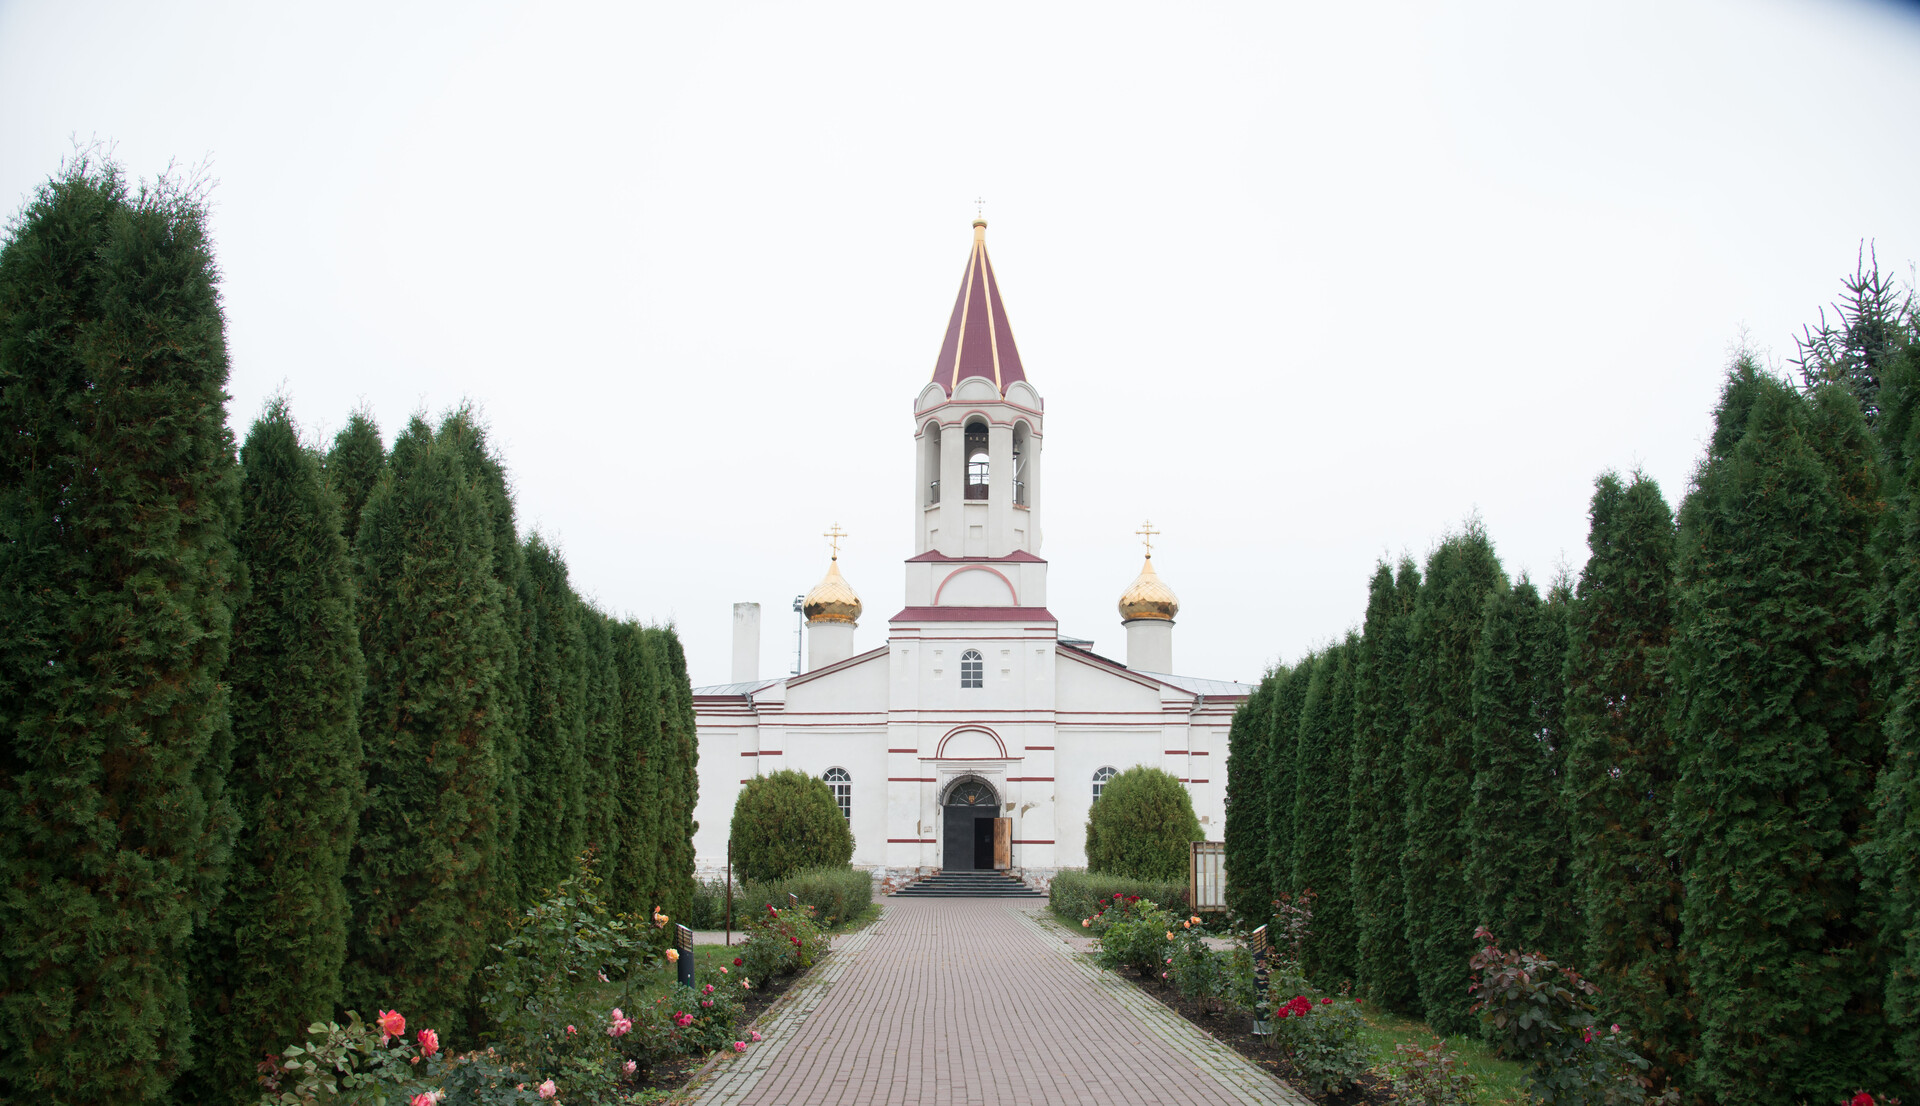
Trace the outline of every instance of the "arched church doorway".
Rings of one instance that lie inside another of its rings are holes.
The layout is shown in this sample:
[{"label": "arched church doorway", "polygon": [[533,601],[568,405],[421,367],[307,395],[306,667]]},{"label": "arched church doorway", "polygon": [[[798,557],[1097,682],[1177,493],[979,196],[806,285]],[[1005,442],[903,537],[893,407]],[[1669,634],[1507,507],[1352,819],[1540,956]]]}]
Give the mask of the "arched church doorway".
[{"label": "arched church doorway", "polygon": [[991,786],[977,777],[967,776],[957,780],[947,788],[942,805],[943,831],[943,871],[994,869],[994,824],[999,811],[999,798]]}]

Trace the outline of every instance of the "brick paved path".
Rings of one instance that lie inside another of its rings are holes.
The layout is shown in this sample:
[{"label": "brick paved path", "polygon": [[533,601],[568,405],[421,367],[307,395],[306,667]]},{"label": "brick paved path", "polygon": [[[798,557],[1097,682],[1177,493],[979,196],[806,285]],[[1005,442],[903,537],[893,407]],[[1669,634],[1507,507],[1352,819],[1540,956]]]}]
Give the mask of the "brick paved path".
[{"label": "brick paved path", "polygon": [[797,987],[765,1031],[768,1039],[744,1055],[722,1059],[695,1101],[704,1106],[1009,1106],[1026,1103],[1308,1105],[1304,1099],[1127,983],[1087,962],[1032,913],[1036,907],[988,899],[890,900],[880,920],[835,944],[835,952]]}]

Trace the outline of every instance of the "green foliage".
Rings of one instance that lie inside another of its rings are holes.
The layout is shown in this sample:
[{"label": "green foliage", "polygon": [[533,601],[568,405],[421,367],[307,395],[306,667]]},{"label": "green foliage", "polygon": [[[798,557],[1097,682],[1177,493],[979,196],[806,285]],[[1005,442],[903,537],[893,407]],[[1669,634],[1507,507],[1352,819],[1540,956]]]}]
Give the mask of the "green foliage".
[{"label": "green foliage", "polygon": [[746,881],[761,882],[782,879],[808,868],[843,867],[852,859],[853,839],[847,822],[826,782],[789,768],[754,779],[740,788],[730,828],[730,847],[736,872]]},{"label": "green foliage", "polygon": [[[1268,772],[1265,726],[1271,713],[1275,674],[1267,672],[1251,695],[1236,710],[1229,728],[1226,773],[1226,823],[1223,833],[1228,906],[1241,919],[1264,919],[1274,894],[1267,862],[1268,808],[1265,792]],[[1082,915],[1082,910],[1068,910],[1069,914]],[[1058,904],[1058,881],[1054,893]]]},{"label": "green foliage", "polygon": [[1599,1028],[1592,997],[1598,990],[1576,972],[1536,952],[1504,952],[1488,929],[1480,926],[1474,935],[1486,943],[1469,961],[1474,971],[1475,1012],[1479,1013],[1491,1039],[1512,1056],[1528,1063],[1527,1085],[1533,1099],[1545,1106],[1637,1106],[1646,1099],[1648,1061],[1635,1052],[1618,1026]]},{"label": "green foliage", "polygon": [[188,1059],[188,935],[220,897],[235,822],[225,787],[231,749],[225,668],[232,612],[243,591],[231,535],[237,504],[233,442],[223,420],[228,361],[205,209],[198,191],[167,179],[132,194],[116,167],[79,158],[39,189],[9,228],[0,264],[0,563],[0,855],[7,889],[0,910],[0,1099],[78,1103],[139,1102],[157,1098]]},{"label": "green foliage", "polygon": [[1087,823],[1086,846],[1089,873],[1173,882],[1189,875],[1191,842],[1204,839],[1187,789],[1177,778],[1158,768],[1134,766],[1109,780],[1090,810]]},{"label": "green foliage", "polygon": [[1691,1050],[1692,1032],[1680,930],[1681,874],[1666,845],[1678,756],[1667,725],[1668,694],[1667,657],[1672,632],[1671,589],[1674,525],[1670,509],[1652,479],[1636,474],[1626,486],[1611,472],[1598,478],[1590,510],[1589,560],[1582,572],[1570,619],[1570,648],[1566,672],[1567,769],[1562,792],[1573,842],[1572,875],[1575,900],[1584,912],[1583,961],[1602,986],[1602,1001],[1612,1017],[1626,1024],[1652,1062],[1657,1082],[1680,1070]]},{"label": "green foliage", "polygon": [[755,986],[764,986],[775,977],[807,969],[828,949],[828,939],[821,930],[815,908],[804,904],[798,908],[770,902],[751,914],[746,921],[746,938],[741,947],[741,968],[747,980]]},{"label": "green foliage", "polygon": [[[658,735],[651,754],[660,757],[658,798],[660,826],[657,836],[655,887],[660,904],[671,911],[684,912],[692,894],[694,858],[692,841],[698,827],[693,817],[698,791],[698,750],[691,691],[684,650],[676,634],[669,628],[649,627],[643,634],[657,657]],[[850,838],[846,855],[824,861],[829,864],[844,864],[851,858]]]},{"label": "green foliage", "polygon": [[1167,970],[1170,954],[1169,937],[1176,925],[1174,915],[1148,899],[1114,901],[1090,919],[1089,928],[1099,940],[1093,955],[1101,966],[1113,971],[1132,970],[1143,976],[1156,976]]},{"label": "green foliage", "polygon": [[230,677],[235,752],[229,784],[240,822],[228,892],[195,936],[196,1062],[188,1096],[198,1101],[255,1100],[254,1063],[309,1025],[332,1018],[339,997],[349,915],[342,881],[363,796],[363,763],[357,716],[364,678],[354,610],[351,572],[335,499],[323,486],[317,461],[301,445],[284,403],[276,400],[255,423],[241,452],[240,521],[234,540],[250,581],[250,596],[235,610]]},{"label": "green foliage", "polygon": [[525,546],[526,569],[531,585],[532,601],[525,612],[533,641],[528,685],[529,727],[524,747],[524,763],[519,788],[524,813],[516,847],[518,869],[530,886],[548,887],[563,877],[576,854],[586,845],[585,786],[588,654],[581,626],[586,612],[569,585],[566,567],[560,554],[536,535]]},{"label": "green foliage", "polygon": [[1419,587],[1419,572],[1410,559],[1401,561],[1397,574],[1383,561],[1372,578],[1362,636],[1354,652],[1355,726],[1350,783],[1351,793],[1348,828],[1352,865],[1350,880],[1355,928],[1355,971],[1359,992],[1386,1009],[1411,1013],[1419,1009],[1405,927],[1405,895],[1400,866],[1406,836],[1402,762],[1409,724],[1406,684],[1411,662],[1409,638],[1412,611]]},{"label": "green foliage", "polygon": [[[1190,909],[1187,899],[1188,887],[1184,872],[1180,881],[1147,880],[1069,869],[1058,872],[1049,884],[1050,907],[1064,919],[1076,922],[1092,916],[1102,905],[1118,895],[1123,899],[1136,898],[1167,904],[1171,908],[1184,913]],[[1253,916],[1263,921],[1268,904],[1262,904],[1261,913]]]},{"label": "green foliage", "polygon": [[1408,1042],[1395,1042],[1393,1056],[1380,1069],[1391,1084],[1396,1101],[1411,1106],[1472,1106],[1479,1098],[1479,1079],[1461,1063],[1459,1053],[1449,1048],[1443,1039],[1430,1037],[1430,1043],[1424,1046]]},{"label": "green foliage", "polygon": [[434,1042],[430,1051],[419,1032],[410,1040],[404,1032],[390,1036],[377,1024],[364,1023],[356,1011],[347,1011],[347,1025],[334,1021],[312,1023],[305,1041],[284,1047],[262,1074],[258,1106],[307,1106],[319,1102],[349,1106],[387,1106],[440,1092],[439,1106],[496,1106],[541,1102],[536,1086],[526,1082],[526,1073],[514,1070],[489,1053],[455,1054]]},{"label": "green foliage", "polygon": [[[1701,1035],[1688,1084],[1708,1095],[1759,1103],[1832,1100],[1891,1077],[1872,900],[1863,895],[1856,851],[1869,824],[1868,794],[1882,747],[1868,662],[1874,567],[1867,554],[1878,509],[1867,432],[1852,394],[1833,386],[1804,397],[1743,359],[1731,372],[1718,413],[1712,445],[1680,514],[1673,660],[1679,775],[1668,846],[1684,860],[1683,935]],[[1795,1072],[1791,1084],[1766,1075],[1781,1070]]]},{"label": "green foliage", "polygon": [[609,902],[617,911],[633,913],[656,907],[679,906],[666,902],[656,886],[662,827],[658,794],[661,783],[660,765],[654,751],[660,729],[657,687],[666,677],[640,626],[618,621],[610,627],[610,645],[616,688],[613,715],[612,777],[608,785],[617,847],[610,851],[603,865],[610,883]]},{"label": "green foliage", "polygon": [[1364,1021],[1354,1001],[1300,991],[1287,998],[1283,991],[1269,991],[1268,1004],[1274,1007],[1270,1016],[1274,1029],[1271,1040],[1290,1060],[1294,1080],[1303,1084],[1310,1094],[1325,1096],[1339,1094],[1351,1088],[1370,1068],[1372,1058],[1363,1036]]},{"label": "green foliage", "polygon": [[1564,957],[1573,939],[1575,909],[1569,885],[1570,842],[1559,790],[1565,759],[1563,700],[1568,595],[1557,587],[1544,602],[1524,577],[1512,590],[1488,595],[1472,675],[1473,733],[1473,791],[1466,815],[1470,850],[1468,880],[1479,891],[1478,921],[1516,938],[1524,946]]},{"label": "green foliage", "polygon": [[[736,882],[732,897],[734,926],[740,927],[768,904],[786,903],[791,892],[802,904],[812,906],[823,928],[832,929],[861,917],[872,902],[872,877],[864,870],[843,867],[804,869],[784,879],[750,884]],[[719,882],[697,884],[690,909],[681,920],[694,929],[723,929],[727,924],[725,884]]]},{"label": "green foliage", "polygon": [[1420,1002],[1434,1031],[1451,1035],[1472,1029],[1467,990],[1467,960],[1473,949],[1472,932],[1480,903],[1465,870],[1470,847],[1463,815],[1472,800],[1472,671],[1488,595],[1506,591],[1506,581],[1486,533],[1474,522],[1464,533],[1448,538],[1430,555],[1411,621],[1409,692],[1411,724],[1405,748],[1406,842],[1402,857],[1408,943]]},{"label": "green foliage", "polygon": [[1310,653],[1290,669],[1276,669],[1274,693],[1264,736],[1265,754],[1268,770],[1265,787],[1267,807],[1267,860],[1269,884],[1276,896],[1290,888],[1293,862],[1293,818],[1297,787],[1295,776],[1299,723],[1316,657]]},{"label": "green foliage", "polygon": [[1358,640],[1351,634],[1346,641],[1323,652],[1315,662],[1303,706],[1296,751],[1292,876],[1288,886],[1313,890],[1317,896],[1316,925],[1304,953],[1309,976],[1318,987],[1330,989],[1355,978],[1355,919],[1350,884],[1352,861],[1348,833],[1354,709],[1352,663]]},{"label": "green foliage", "polygon": [[452,1025],[487,950],[487,911],[499,908],[495,880],[500,841],[496,817],[502,767],[497,759],[503,655],[510,646],[502,628],[500,589],[492,574],[491,513],[455,443],[437,437],[418,417],[397,440],[389,469],[367,502],[355,551],[361,642],[368,672],[360,726],[368,764],[367,797],[347,881],[354,914],[345,1000],[356,1008],[406,1007],[435,1025]]},{"label": "green foliage", "polygon": [[1894,275],[1878,270],[1877,255],[1862,247],[1853,276],[1843,278],[1843,297],[1834,306],[1835,318],[1831,323],[1822,308],[1818,327],[1806,327],[1796,343],[1804,384],[1810,390],[1827,383],[1839,384],[1855,398],[1868,424],[1874,424],[1882,409],[1882,384],[1891,373],[1893,362],[1904,355],[1913,338],[1914,301],[1910,290],[1903,293]]},{"label": "green foliage", "polygon": [[346,424],[338,433],[324,461],[324,480],[338,503],[342,534],[350,545],[356,539],[362,512],[386,465],[386,454],[378,426],[369,410],[361,409],[351,413]]}]

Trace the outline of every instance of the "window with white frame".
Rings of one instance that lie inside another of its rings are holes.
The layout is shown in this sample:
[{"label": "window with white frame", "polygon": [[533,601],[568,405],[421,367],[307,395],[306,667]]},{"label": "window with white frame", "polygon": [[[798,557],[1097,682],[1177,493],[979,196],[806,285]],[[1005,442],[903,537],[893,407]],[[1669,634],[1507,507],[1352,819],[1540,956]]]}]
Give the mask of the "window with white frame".
[{"label": "window with white frame", "polygon": [[961,688],[982,688],[984,684],[984,662],[982,654],[976,650],[967,650],[961,656]]},{"label": "window with white frame", "polygon": [[1094,773],[1092,779],[1092,800],[1097,801],[1100,797],[1106,783],[1118,774],[1117,769],[1111,766],[1103,766]]},{"label": "window with white frame", "polygon": [[823,779],[827,782],[842,813],[850,822],[851,788],[851,776],[844,768],[835,767],[830,769],[824,774]]}]

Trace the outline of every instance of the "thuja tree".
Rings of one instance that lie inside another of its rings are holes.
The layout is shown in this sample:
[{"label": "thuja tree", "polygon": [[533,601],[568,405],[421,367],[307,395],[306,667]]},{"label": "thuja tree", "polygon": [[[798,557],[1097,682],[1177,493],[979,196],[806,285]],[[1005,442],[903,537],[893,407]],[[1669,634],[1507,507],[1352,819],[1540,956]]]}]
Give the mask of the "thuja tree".
[{"label": "thuja tree", "polygon": [[378,479],[387,459],[378,426],[369,410],[360,409],[351,413],[345,426],[337,433],[324,461],[325,482],[338,502],[342,533],[350,544],[356,538],[361,512]]},{"label": "thuja tree", "polygon": [[739,791],[730,824],[729,847],[735,871],[740,879],[757,882],[781,880],[807,868],[846,866],[851,859],[854,843],[847,820],[842,814],[829,786],[823,781],[795,770],[785,769],[747,781]]},{"label": "thuja tree", "polygon": [[1267,773],[1265,727],[1271,712],[1276,674],[1269,671],[1235,713],[1229,728],[1226,791],[1226,825],[1223,833],[1228,905],[1235,914],[1257,926],[1270,915],[1274,896],[1267,861],[1268,808],[1264,797]]},{"label": "thuja tree", "polygon": [[456,448],[416,417],[396,443],[389,471],[368,500],[354,553],[361,643],[368,671],[361,721],[367,764],[368,797],[346,881],[354,913],[344,1001],[359,1010],[398,1007],[427,1025],[450,1026],[487,947],[486,912],[496,907],[495,869],[499,848],[496,804],[501,767],[496,758],[503,649],[499,588],[492,574],[490,512]]},{"label": "thuja tree", "polygon": [[1299,722],[1316,657],[1311,653],[1290,669],[1276,671],[1272,710],[1267,718],[1267,749],[1268,863],[1270,883],[1276,896],[1301,890],[1291,886],[1293,859],[1293,809],[1296,796],[1296,765]]},{"label": "thuja tree", "polygon": [[643,630],[630,622],[616,622],[609,629],[616,683],[614,746],[610,751],[612,777],[609,786],[614,832],[620,847],[603,861],[607,906],[616,913],[637,913],[661,905],[655,889],[660,843],[659,804],[654,800],[659,788],[658,721],[659,697],[655,688],[661,672],[643,643]]},{"label": "thuja tree", "polygon": [[1406,842],[1402,855],[1408,946],[1419,999],[1432,1029],[1448,1035],[1472,1030],[1467,962],[1475,947],[1473,934],[1479,901],[1466,872],[1470,843],[1463,815],[1470,807],[1472,786],[1472,671],[1488,596],[1506,589],[1506,581],[1489,539],[1476,522],[1463,533],[1445,540],[1429,557],[1412,618],[1409,679],[1410,725],[1403,766],[1406,789]]},{"label": "thuja tree", "polygon": [[1626,1025],[1662,1080],[1676,1076],[1691,1055],[1692,1035],[1680,924],[1681,884],[1679,861],[1666,848],[1679,755],[1667,725],[1668,689],[1667,657],[1672,630],[1671,589],[1675,522],[1656,482],[1636,473],[1627,484],[1611,472],[1598,478],[1590,508],[1589,554],[1570,615],[1566,687],[1567,764],[1561,791],[1572,839],[1572,887],[1583,918],[1577,961],[1601,987],[1600,1001],[1612,1019]]},{"label": "thuja tree", "polygon": [[1330,990],[1355,977],[1355,922],[1351,886],[1351,852],[1348,834],[1350,777],[1354,720],[1353,659],[1358,640],[1351,634],[1345,642],[1327,649],[1316,662],[1303,705],[1296,752],[1292,879],[1290,887],[1315,891],[1313,927],[1303,955],[1317,985]]},{"label": "thuja tree", "polygon": [[1866,661],[1873,576],[1867,547],[1878,507],[1867,430],[1851,392],[1830,384],[1805,397],[1743,359],[1732,371],[1719,407],[1710,452],[1680,513],[1673,655],[1680,772],[1669,843],[1684,859],[1683,945],[1689,954],[1701,1041],[1687,1081],[1711,1097],[1761,1103],[1832,1101],[1889,1077],[1872,903],[1864,899],[1855,851],[1868,823],[1867,798],[1881,747]]},{"label": "thuja tree", "polygon": [[571,872],[573,861],[586,843],[582,816],[587,715],[585,642],[581,625],[584,612],[568,581],[566,566],[558,551],[536,535],[524,547],[532,600],[526,613],[533,634],[527,701],[529,713],[519,797],[524,805],[518,841],[518,867],[529,890],[554,887]]},{"label": "thuja tree", "polygon": [[582,837],[603,863],[614,862],[625,845],[617,830],[614,790],[618,783],[616,761],[624,742],[616,727],[618,722],[619,678],[613,650],[610,620],[603,613],[583,605],[582,623],[585,697],[582,778]]},{"label": "thuja tree", "polygon": [[659,657],[659,746],[661,761],[659,796],[661,820],[656,884],[661,903],[673,913],[684,914],[691,903],[693,891],[693,836],[699,826],[693,817],[698,795],[698,751],[691,692],[684,652],[676,633],[671,628],[649,628],[644,633]]},{"label": "thuja tree", "polygon": [[235,755],[228,783],[240,823],[227,893],[195,936],[196,1071],[184,1087],[191,1101],[257,1101],[254,1064],[318,1022],[332,1019],[339,996],[349,917],[342,882],[362,797],[363,771],[358,715],[363,679],[349,561],[336,501],[323,485],[318,463],[301,445],[284,403],[276,400],[255,423],[241,452],[240,519],[234,540],[249,578],[249,594],[234,614],[230,678]]},{"label": "thuja tree", "polygon": [[1189,867],[1190,842],[1204,839],[1186,785],[1162,769],[1136,765],[1111,778],[1103,787],[1101,797],[1090,809],[1086,829],[1086,849],[1088,872],[1149,881],[1173,881],[1184,877]]},{"label": "thuja tree", "polygon": [[234,821],[224,787],[229,752],[228,693],[223,678],[238,571],[230,536],[236,504],[233,443],[223,417],[228,363],[205,212],[197,193],[169,182],[131,192],[115,167],[80,160],[35,191],[0,253],[0,561],[0,856],[6,879],[0,914],[0,1099],[76,1103],[146,1102],[162,1094],[189,1055],[187,947],[191,931],[223,883]]},{"label": "thuja tree", "polygon": [[1419,586],[1418,570],[1411,560],[1402,560],[1397,572],[1383,561],[1373,574],[1362,635],[1353,648],[1355,701],[1348,830],[1355,934],[1355,970],[1360,992],[1387,1009],[1414,1015],[1419,1009],[1405,933],[1405,898],[1400,866],[1405,837],[1404,782],[1401,765],[1408,728],[1407,680],[1410,621]]},{"label": "thuja tree", "polygon": [[1465,816],[1469,846],[1467,880],[1479,894],[1478,917],[1507,947],[1540,952],[1567,963],[1572,911],[1567,869],[1568,837],[1559,794],[1564,751],[1561,690],[1566,637],[1564,592],[1545,602],[1525,578],[1512,589],[1488,594],[1472,670],[1472,794]]}]

